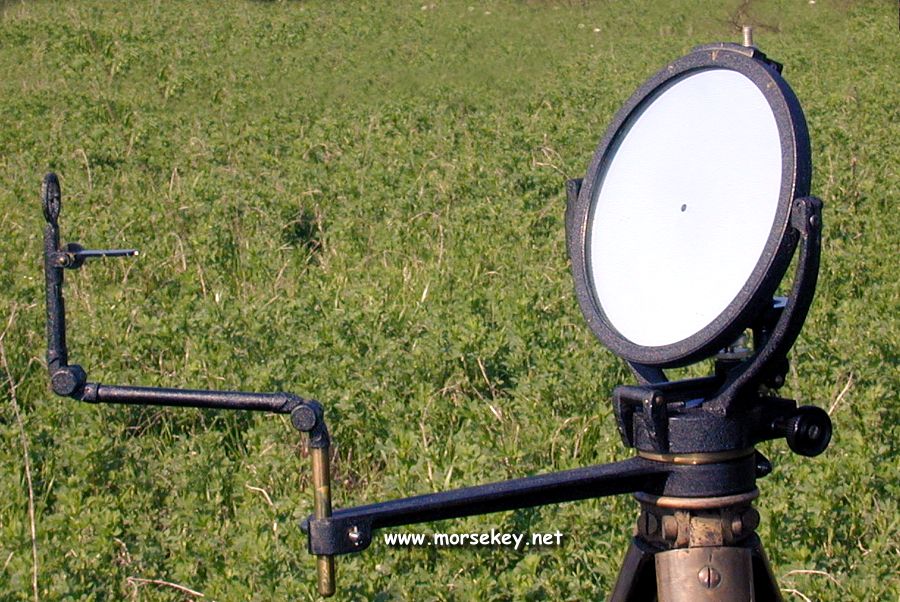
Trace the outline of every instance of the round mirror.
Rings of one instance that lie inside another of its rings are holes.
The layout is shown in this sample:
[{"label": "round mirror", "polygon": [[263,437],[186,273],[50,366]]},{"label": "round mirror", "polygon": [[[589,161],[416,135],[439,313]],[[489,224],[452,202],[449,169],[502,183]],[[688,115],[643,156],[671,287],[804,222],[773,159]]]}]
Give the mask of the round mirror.
[{"label": "round mirror", "polygon": [[755,313],[769,301],[783,275],[796,241],[787,232],[792,199],[808,192],[809,168],[808,138],[798,102],[774,66],[749,48],[720,45],[697,51],[668,66],[639,89],[618,114],[597,151],[579,195],[570,232],[572,258],[580,304],[593,330],[610,349],[634,362],[660,366],[681,365],[715,352],[750,324]]}]

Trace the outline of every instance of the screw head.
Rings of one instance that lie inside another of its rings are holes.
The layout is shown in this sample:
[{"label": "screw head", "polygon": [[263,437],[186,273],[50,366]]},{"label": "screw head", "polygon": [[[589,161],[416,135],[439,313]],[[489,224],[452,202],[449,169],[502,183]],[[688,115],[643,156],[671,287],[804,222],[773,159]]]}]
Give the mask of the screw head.
[{"label": "screw head", "polygon": [[743,524],[742,517],[738,516],[734,516],[732,520],[731,525],[731,529],[732,533],[735,537],[739,537],[742,533],[743,528]]},{"label": "screw head", "polygon": [[645,516],[646,516],[646,523],[645,527],[647,535],[654,535],[658,530],[659,526],[657,518],[652,512],[647,512]]},{"label": "screw head", "polygon": [[721,582],[721,574],[716,569],[711,566],[707,565],[700,570],[698,574],[698,579],[703,586],[708,589],[713,589],[719,586]]},{"label": "screw head", "polygon": [[663,536],[666,540],[675,541],[678,535],[678,523],[676,518],[671,515],[665,515],[662,519],[662,532]]},{"label": "screw head", "polygon": [[349,530],[348,535],[348,539],[356,546],[360,545],[360,541],[362,537],[362,535],[358,528],[355,526]]}]

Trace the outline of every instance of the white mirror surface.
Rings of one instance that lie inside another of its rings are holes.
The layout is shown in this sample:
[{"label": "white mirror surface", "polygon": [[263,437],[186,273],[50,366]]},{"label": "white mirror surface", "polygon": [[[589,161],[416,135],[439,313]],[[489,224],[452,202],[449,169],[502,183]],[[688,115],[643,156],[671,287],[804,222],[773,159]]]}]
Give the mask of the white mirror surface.
[{"label": "white mirror surface", "polygon": [[629,122],[595,192],[587,235],[589,270],[596,297],[612,327],[634,344],[653,347],[677,343],[699,332],[713,322],[739,294],[759,261],[772,229],[778,205],[782,173],[782,150],[775,117],[764,95],[749,78],[733,70],[707,69],[676,80]]}]

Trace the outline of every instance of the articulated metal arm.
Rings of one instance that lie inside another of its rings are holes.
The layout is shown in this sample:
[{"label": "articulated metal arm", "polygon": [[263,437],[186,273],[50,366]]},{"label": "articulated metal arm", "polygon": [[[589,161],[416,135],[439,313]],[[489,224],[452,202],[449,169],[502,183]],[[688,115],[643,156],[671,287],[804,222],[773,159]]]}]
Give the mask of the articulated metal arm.
[{"label": "articulated metal arm", "polygon": [[670,470],[668,466],[636,457],[621,462],[511,480],[339,510],[328,519],[320,519],[314,516],[305,520],[301,526],[309,535],[309,551],[314,554],[343,554],[361,551],[369,547],[374,529],[463,517],[638,491],[653,485],[654,480],[662,483]]},{"label": "articulated metal arm", "polygon": [[[41,193],[44,216],[47,222],[44,233],[44,263],[45,271],[48,351],[47,362],[52,389],[57,394],[92,403],[103,403],[183,407],[269,412],[290,415],[293,428],[308,434],[313,473],[314,509],[316,518],[327,519],[331,514],[330,473],[329,467],[330,443],[322,406],[316,400],[307,400],[289,393],[264,393],[229,391],[198,390],[112,385],[88,382],[85,370],[77,364],[69,365],[66,338],[66,320],[63,290],[65,269],[79,269],[87,259],[138,255],[136,250],[87,250],[73,242],[61,247],[58,220],[61,208],[61,190],[57,176],[51,172],[44,179]],[[320,555],[317,560],[319,593],[326,596],[335,593],[333,557]]]},{"label": "articulated metal arm", "polygon": [[752,491],[763,459],[751,450],[746,453],[699,465],[682,465],[636,457],[624,461],[534,476],[339,510],[329,520],[311,516],[301,526],[309,534],[309,551],[314,554],[336,555],[363,551],[371,543],[374,529],[456,518],[640,491],[656,495],[677,496],[720,496]]}]

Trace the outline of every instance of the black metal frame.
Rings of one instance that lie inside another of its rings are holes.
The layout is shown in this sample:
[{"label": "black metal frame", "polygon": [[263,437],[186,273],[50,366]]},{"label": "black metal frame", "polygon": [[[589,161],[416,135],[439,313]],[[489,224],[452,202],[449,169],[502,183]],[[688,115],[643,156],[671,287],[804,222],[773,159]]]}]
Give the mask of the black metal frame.
[{"label": "black metal frame", "polygon": [[[134,255],[132,250],[88,251],[73,243],[61,247],[58,220],[62,199],[57,176],[48,174],[42,188],[47,313],[48,371],[54,393],[89,402],[248,410],[290,414],[294,428],[308,434],[313,454],[314,514],[302,522],[310,552],[318,556],[320,594],[334,593],[333,556],[361,551],[370,545],[374,529],[627,493],[662,499],[713,501],[725,507],[736,497],[746,501],[755,495],[756,479],[771,472],[771,463],[753,448],[758,442],[784,437],[795,452],[810,456],[823,452],[831,438],[829,415],[817,407],[803,407],[773,394],[785,381],[788,353],[805,320],[815,290],[821,246],[822,202],[807,196],[810,176],[808,135],[799,102],[779,75],[780,67],[753,48],[720,44],[701,47],[651,78],[620,111],[594,157],[585,179],[566,182],[569,200],[566,214],[567,242],[572,259],[577,296],[591,328],[606,345],[629,362],[641,384],[616,388],[613,395],[614,414],[625,446],[637,449],[638,456],[624,461],[332,511],[328,473],[329,439],[321,404],[292,394],[188,390],[109,385],[87,381],[86,371],[68,360],[63,286],[65,269],[78,269],[87,258]],[[751,77],[770,101],[781,133],[785,164],[781,204],[765,251],[749,281],[755,290],[741,295],[712,325],[681,343],[657,348],[638,348],[612,329],[592,295],[586,264],[585,230],[595,189],[602,184],[603,162],[627,119],[666,84],[696,69],[731,68]],[[717,356],[715,375],[697,379],[669,383],[662,369],[710,356],[747,327],[753,330],[754,353],[746,358],[724,353]],[[647,567],[651,555],[665,548],[656,547],[648,524],[635,541],[626,563]],[[790,296],[785,300],[771,299],[799,243],[800,254]],[[628,574],[613,593],[616,600],[633,600]],[[757,560],[765,555],[749,526],[743,545],[755,548]],[[731,521],[721,522],[731,536]]]},{"label": "black metal frame", "polygon": [[[649,369],[682,366],[709,356],[729,344],[768,304],[787,268],[797,240],[791,233],[790,224],[793,200],[808,194],[811,175],[810,143],[804,116],[796,96],[780,74],[781,65],[769,60],[759,50],[732,44],[716,44],[697,48],[689,54],[673,62],[653,76],[634,93],[615,116],[597,148],[574,202],[570,199],[566,214],[567,242],[578,301],[588,325],[605,346],[631,363],[643,366],[634,368],[654,380],[660,378],[661,372]],[[618,332],[605,315],[601,305],[595,296],[590,274],[587,233],[593,206],[610,160],[631,123],[655,99],[673,84],[687,76],[707,69],[726,69],[741,73],[754,83],[769,103],[777,124],[782,148],[782,177],[778,207],[773,225],[763,252],[743,289],[719,316],[699,332],[679,342],[661,346],[637,345]]]},{"label": "black metal frame", "polygon": [[[755,479],[771,472],[771,464],[754,447],[758,442],[784,437],[794,452],[808,456],[820,455],[830,442],[832,426],[827,413],[815,406],[798,407],[795,401],[774,396],[771,391],[782,386],[787,368],[786,354],[800,330],[813,297],[819,262],[821,227],[821,202],[808,196],[794,202],[790,227],[803,244],[791,294],[785,303],[777,302],[754,323],[758,348],[752,357],[735,362],[730,357],[718,360],[716,376],[675,382],[660,382],[616,388],[613,395],[614,411],[624,444],[644,455],[622,462],[536,476],[335,511],[330,519],[307,518],[302,526],[309,536],[309,552],[316,554],[335,555],[361,551],[369,545],[375,529],[632,492],[675,497],[721,497],[754,490]],[[673,456],[703,456],[698,464],[683,465],[671,460]]]},{"label": "black metal frame", "polygon": [[[292,427],[308,435],[308,443],[311,453],[314,485],[314,506],[316,517],[325,518],[331,514],[330,483],[328,467],[330,440],[321,403],[289,393],[265,393],[230,391],[199,390],[111,385],[87,381],[87,373],[79,364],[69,364],[66,330],[66,316],[63,292],[65,269],[79,269],[89,259],[105,257],[121,257],[138,255],[134,249],[104,250],[87,250],[75,242],[61,247],[58,219],[61,211],[62,197],[59,181],[55,174],[49,172],[43,180],[41,192],[43,213],[46,221],[44,232],[44,262],[46,297],[47,339],[47,366],[52,390],[58,395],[93,403],[131,404],[266,412],[290,415]],[[332,558],[319,558],[319,591],[327,596],[334,591]]]},{"label": "black metal frame", "polygon": [[[340,554],[360,551],[370,544],[373,529],[630,492],[670,496],[726,496],[753,490],[756,477],[768,474],[772,465],[752,447],[760,441],[784,437],[795,452],[811,456],[822,452],[830,440],[832,423],[825,412],[814,406],[799,408],[793,400],[779,398],[770,393],[782,385],[787,369],[786,355],[799,332],[812,301],[819,265],[822,203],[807,195],[810,177],[809,143],[802,111],[791,90],[778,74],[781,68],[756,49],[726,44],[701,47],[657,74],[632,97],[613,122],[589,168],[586,188],[579,179],[567,182],[567,238],[579,301],[591,328],[610,349],[630,362],[642,385],[617,387],[612,399],[623,442],[645,456],[623,462],[479,486],[336,511],[329,521],[309,519],[302,525],[309,535],[309,551],[319,554]],[[756,290],[735,301],[715,323],[696,336],[671,347],[638,349],[611,328],[592,296],[585,258],[585,229],[603,163],[629,117],[674,80],[701,68],[731,68],[749,76],[763,91],[773,108],[782,138],[785,165],[779,209],[766,249],[749,282]],[[746,360],[720,356],[713,377],[669,383],[661,368],[683,364],[714,353],[747,327],[753,328],[755,353]],[[799,242],[801,251],[791,293],[787,299],[772,299]],[[673,456],[702,456],[701,464],[685,466],[672,461]]]},{"label": "black metal frame", "polygon": [[[63,290],[65,269],[79,269],[88,258],[135,256],[138,251],[131,249],[109,250],[86,250],[75,242],[61,247],[58,219],[61,209],[61,190],[57,176],[51,172],[45,177],[42,187],[42,207],[47,224],[44,233],[44,260],[48,343],[47,364],[52,389],[56,394],[94,403],[111,403],[260,411],[291,415],[296,410],[305,415],[311,409],[318,417],[311,421],[318,423],[316,435],[319,440],[316,446],[329,445],[327,432],[319,403],[288,393],[260,393],[228,391],[196,390],[110,385],[87,381],[86,371],[79,364],[69,364],[66,331],[66,317]],[[299,424],[307,424],[310,420],[308,416],[298,418]]]}]

